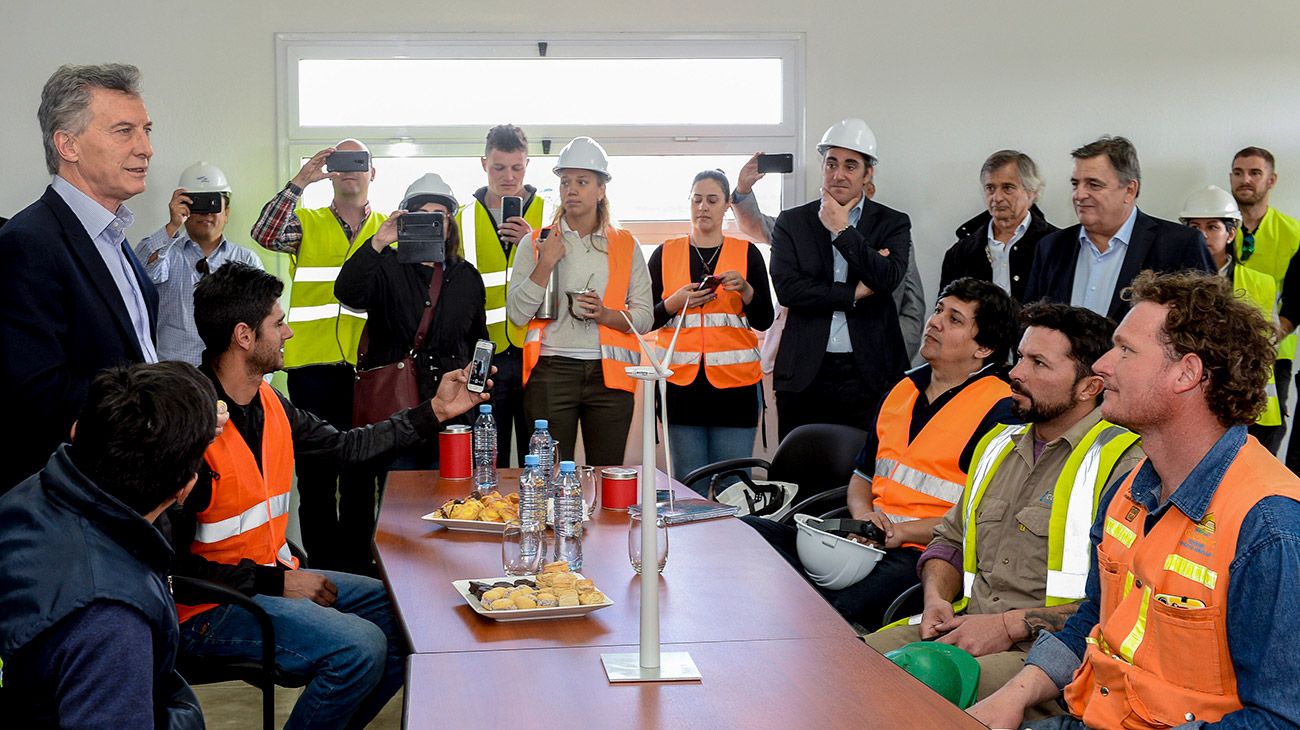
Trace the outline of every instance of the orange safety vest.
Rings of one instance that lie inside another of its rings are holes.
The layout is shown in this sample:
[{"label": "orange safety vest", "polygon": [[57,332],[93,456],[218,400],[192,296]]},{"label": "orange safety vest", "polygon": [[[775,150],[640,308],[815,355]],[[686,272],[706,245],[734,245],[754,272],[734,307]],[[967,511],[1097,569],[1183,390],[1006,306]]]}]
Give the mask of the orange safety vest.
[{"label": "orange safety vest", "polygon": [[[221,434],[206,450],[204,458],[212,473],[212,492],[210,505],[197,515],[197,528],[191,552],[210,561],[234,565],[247,558],[260,565],[282,564],[296,570],[298,563],[291,553],[285,536],[293,471],[293,445],[291,428],[282,404],[270,385],[263,382],[258,389],[265,416],[261,472],[250,449],[233,424],[228,423]],[[180,623],[219,604],[177,605]]]},{"label": "orange safety vest", "polygon": [[[732,388],[753,385],[762,379],[757,338],[744,314],[744,305],[740,292],[726,291],[718,287],[714,301],[672,317],[658,332],[658,351],[661,358],[669,350],[680,317],[683,321],[671,362],[665,365],[674,371],[668,382],[678,385],[688,385],[696,379],[702,355],[707,379],[715,388]],[[691,250],[688,237],[667,240],[662,247],[661,264],[664,298],[691,282],[690,271]],[[715,271],[737,271],[743,279],[747,277],[748,241],[725,237]]]},{"label": "orange safety vest", "polygon": [[[962,498],[967,475],[959,466],[961,452],[992,407],[1000,400],[1010,396],[1009,384],[995,376],[987,375],[966,385],[933,416],[912,442],[908,442],[914,405],[920,393],[911,377],[906,377],[893,388],[882,403],[877,422],[878,445],[871,489],[874,509],[885,513],[895,523],[942,516]],[[904,543],[908,547],[925,548],[924,544]]]},{"label": "orange safety vest", "polygon": [[[640,351],[636,335],[617,331],[604,325],[598,325],[603,377],[606,387],[634,393],[636,381],[626,373],[625,367],[640,365]],[[626,301],[634,260],[635,238],[626,230],[607,227],[606,234],[608,245],[608,282],[601,302],[606,309],[627,311]],[[542,330],[552,322],[533,318],[529,323],[523,349],[523,384],[527,384],[531,372],[540,358]],[[534,256],[538,256],[537,243],[540,236],[539,232],[533,235]]]},{"label": "orange safety vest", "polygon": [[1264,497],[1279,495],[1300,500],[1300,481],[1250,436],[1221,479],[1203,519],[1197,524],[1176,508],[1170,508],[1147,534],[1144,527],[1148,511],[1130,497],[1135,468],[1115,495],[1105,516],[1103,535],[1097,549],[1100,601],[1100,621],[1090,632],[1083,661],[1064,693],[1071,712],[1089,727],[1160,728],[1175,726],[1194,720],[1213,722],[1242,707],[1227,638],[1227,617],[1230,565],[1236,556],[1239,532],[1246,514]]}]

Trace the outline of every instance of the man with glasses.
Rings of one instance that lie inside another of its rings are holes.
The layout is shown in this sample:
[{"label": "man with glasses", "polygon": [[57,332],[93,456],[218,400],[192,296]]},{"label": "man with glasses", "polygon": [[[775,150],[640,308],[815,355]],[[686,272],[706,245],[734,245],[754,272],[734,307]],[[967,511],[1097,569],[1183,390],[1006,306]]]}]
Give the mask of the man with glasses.
[{"label": "man with glasses", "polygon": [[231,189],[222,170],[206,162],[197,162],[184,171],[168,205],[170,217],[168,223],[139,243],[134,249],[159,292],[158,356],[163,360],[181,360],[196,366],[200,365],[203,346],[195,326],[193,311],[193,290],[200,279],[231,260],[263,269],[261,261],[250,249],[231,242],[223,235],[229,217]]},{"label": "man with glasses", "polygon": [[[1287,275],[1290,262],[1300,248],[1300,221],[1272,208],[1269,203],[1270,193],[1277,181],[1273,153],[1261,147],[1249,146],[1237,152],[1233,159],[1230,174],[1231,191],[1241,213],[1242,220],[1235,237],[1235,259],[1245,267],[1273,277],[1282,296],[1283,306],[1280,312],[1280,335],[1286,335],[1279,344],[1275,370],[1275,381],[1279,401],[1285,413],[1296,348],[1296,337],[1291,334],[1300,316],[1295,310],[1300,307],[1300,297],[1287,295],[1300,281],[1287,286]],[[1294,473],[1300,469],[1300,446],[1293,432],[1286,456],[1288,466]]]}]

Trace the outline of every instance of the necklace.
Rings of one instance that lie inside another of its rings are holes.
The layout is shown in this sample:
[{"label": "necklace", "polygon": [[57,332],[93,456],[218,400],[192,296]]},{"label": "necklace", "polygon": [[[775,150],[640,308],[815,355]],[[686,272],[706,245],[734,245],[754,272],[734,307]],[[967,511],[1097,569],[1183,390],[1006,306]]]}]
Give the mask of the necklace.
[{"label": "necklace", "polygon": [[691,246],[692,250],[694,251],[704,267],[705,271],[711,275],[713,272],[713,267],[721,251],[721,246],[715,247],[712,254],[707,261],[700,252],[700,248],[692,241]]}]

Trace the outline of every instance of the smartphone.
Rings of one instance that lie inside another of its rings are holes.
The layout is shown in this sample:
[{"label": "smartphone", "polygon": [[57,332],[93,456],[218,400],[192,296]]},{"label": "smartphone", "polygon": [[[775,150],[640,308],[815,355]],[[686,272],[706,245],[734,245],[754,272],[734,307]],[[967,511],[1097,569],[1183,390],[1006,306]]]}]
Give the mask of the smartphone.
[{"label": "smartphone", "polygon": [[477,340],[469,374],[469,381],[467,385],[467,390],[477,393],[482,393],[485,389],[490,372],[492,358],[495,351],[495,344],[489,340]]},{"label": "smartphone", "polygon": [[398,246],[397,251],[399,263],[433,263],[445,261],[445,214],[441,212],[410,212],[397,219]]},{"label": "smartphone", "polygon": [[793,172],[793,154],[788,153],[786,154],[760,154],[757,159],[758,173],[789,173]]},{"label": "smartphone", "polygon": [[705,275],[697,287],[697,291],[714,291],[721,285],[722,279],[715,275]]},{"label": "smartphone", "polygon": [[224,202],[222,193],[218,192],[186,192],[183,194],[190,198],[191,202],[188,206],[190,214],[208,214],[219,213],[222,211]]},{"label": "smartphone", "polygon": [[329,172],[352,172],[367,171],[371,170],[370,153],[365,150],[337,150],[328,156],[326,165]]},{"label": "smartphone", "polygon": [[502,199],[502,210],[500,223],[504,223],[514,217],[522,217],[523,213],[523,199],[519,196],[504,196]]}]

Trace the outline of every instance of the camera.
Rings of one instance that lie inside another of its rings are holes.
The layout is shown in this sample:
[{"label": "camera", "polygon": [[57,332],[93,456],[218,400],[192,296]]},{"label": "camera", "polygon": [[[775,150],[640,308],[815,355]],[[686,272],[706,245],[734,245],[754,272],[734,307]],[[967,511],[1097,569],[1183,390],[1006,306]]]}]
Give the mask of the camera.
[{"label": "camera", "polygon": [[445,261],[445,237],[446,215],[442,212],[411,212],[400,217],[397,222],[398,245],[397,249],[398,261],[402,263],[429,263]]},{"label": "camera", "polygon": [[223,194],[219,192],[186,192],[183,194],[191,200],[188,206],[189,214],[209,214],[220,213],[223,209]]}]

